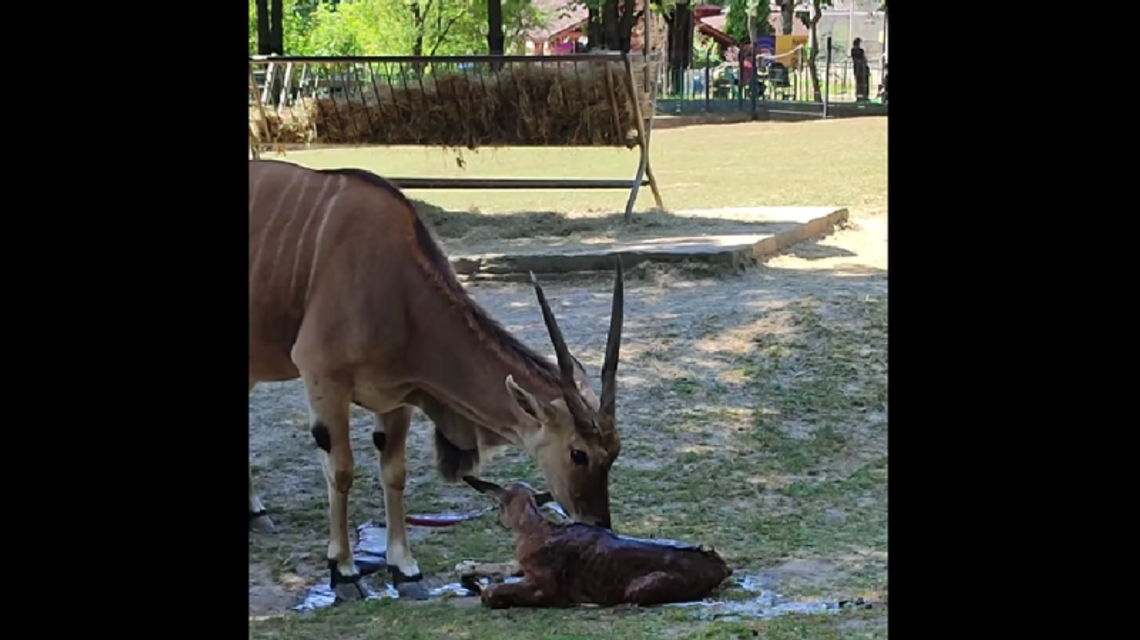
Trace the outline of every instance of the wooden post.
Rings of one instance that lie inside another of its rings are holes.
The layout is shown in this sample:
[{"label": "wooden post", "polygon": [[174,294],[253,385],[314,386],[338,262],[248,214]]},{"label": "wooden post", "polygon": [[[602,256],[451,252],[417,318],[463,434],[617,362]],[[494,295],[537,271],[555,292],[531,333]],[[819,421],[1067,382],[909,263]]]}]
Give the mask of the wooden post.
[{"label": "wooden post", "polygon": [[664,209],[662,199],[649,163],[649,146],[648,129],[642,113],[639,95],[629,54],[627,53],[622,55],[626,73],[627,87],[631,97],[635,120],[638,133],[638,143],[641,154],[639,166],[626,209],[625,218],[628,223],[632,218],[632,211],[643,177],[647,177],[655,199],[656,206],[660,209]]},{"label": "wooden post", "polygon": [[262,126],[265,132],[265,141],[267,145],[270,141],[271,133],[266,112],[258,94],[252,64],[249,64],[248,70],[249,74],[250,89],[254,98],[257,102],[262,121]]}]

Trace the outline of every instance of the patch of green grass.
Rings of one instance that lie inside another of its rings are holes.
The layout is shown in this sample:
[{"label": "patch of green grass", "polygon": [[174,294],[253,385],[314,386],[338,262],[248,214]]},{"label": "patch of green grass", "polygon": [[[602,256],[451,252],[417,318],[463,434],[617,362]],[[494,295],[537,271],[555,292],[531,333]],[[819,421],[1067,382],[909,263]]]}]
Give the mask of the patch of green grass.
[{"label": "patch of green grass", "polygon": [[[786,597],[839,599],[886,592],[888,458],[884,432],[869,415],[886,409],[886,302],[876,299],[839,297],[828,303],[804,300],[785,307],[795,331],[749,342],[751,352],[742,354],[743,388],[752,402],[752,417],[723,412],[715,400],[664,413],[656,426],[662,435],[651,442],[630,441],[629,453],[655,460],[657,466],[615,465],[611,483],[612,513],[623,534],[674,539],[710,545],[727,558],[737,576],[765,573]],[[368,603],[315,614],[254,623],[253,636],[286,639],[335,636],[351,638],[488,637],[582,638],[597,637],[749,637],[754,631],[773,638],[845,637],[854,619],[870,637],[885,635],[885,616],[872,612],[742,621],[703,621],[690,609],[654,609],[624,613],[593,610],[496,612],[458,609],[448,604]],[[438,576],[463,559],[502,560],[512,556],[512,538],[489,517],[414,541],[416,555],[425,573]],[[308,555],[265,544],[254,557],[278,575],[300,560],[319,567],[324,551],[325,515],[324,493],[316,491],[288,509],[292,524],[306,523]],[[490,463],[488,477],[520,479],[544,486],[536,466],[521,451],[510,451]],[[432,476],[409,493],[410,511],[440,509],[441,484]],[[708,393],[702,380],[679,378],[662,382],[661,390],[695,399]],[[794,561],[814,562],[827,571],[819,580],[784,576],[780,568]],[[353,502],[356,523],[364,513],[380,514],[378,484],[373,495]],[[749,595],[730,583],[720,597],[739,600]],[[709,444],[682,450],[683,441]],[[360,483],[376,482],[362,471]]]},{"label": "patch of green grass", "polygon": [[[787,306],[795,331],[749,342],[751,352],[741,354],[742,385],[752,402],[752,417],[724,413],[713,400],[663,414],[657,427],[662,435],[651,442],[629,442],[629,453],[655,460],[656,467],[617,464],[611,475],[612,516],[627,535],[674,539],[710,545],[727,558],[737,577],[759,573],[773,581],[778,592],[790,598],[848,599],[887,592],[887,505],[888,463],[885,434],[868,415],[886,408],[886,301],[840,297],[826,303],[806,300]],[[748,638],[797,638],[886,637],[886,614],[875,610],[751,620],[703,619],[698,610],[659,608],[624,612],[593,609],[497,612],[442,603],[369,603],[251,623],[251,637],[290,640],[305,638],[586,638],[607,637]],[[462,559],[503,560],[512,555],[512,538],[489,517],[414,541],[416,555],[424,572],[438,577]],[[301,560],[319,567],[324,551],[325,520],[324,494],[315,492],[290,508],[290,518],[309,526],[308,556],[290,558],[286,548],[262,546],[254,558],[279,575]],[[544,486],[536,466],[521,451],[510,451],[490,463],[488,477],[520,479]],[[433,475],[409,493],[410,511],[440,508],[440,485]],[[661,390],[698,399],[708,393],[702,380],[680,378],[661,382]],[[825,574],[817,578],[780,573],[783,566],[800,561],[817,564]],[[377,494],[352,503],[357,514],[380,513]],[[729,582],[719,597],[744,600],[749,594]],[[684,450],[678,445],[687,439],[710,444]],[[360,483],[376,482],[362,472]]]},{"label": "patch of green grass", "polygon": [[[655,379],[649,391],[664,409],[627,438],[611,479],[612,514],[622,533],[710,544],[727,558],[738,576],[763,573],[784,596],[836,599],[886,591],[887,514],[886,385],[887,300],[836,294],[825,300],[803,299],[788,305],[790,331],[756,336],[732,354],[734,374],[716,379],[679,369],[685,375]],[[669,130],[654,134],[654,161],[668,205],[675,208],[756,205],[838,204],[885,211],[885,119],[862,118],[818,123],[726,125]],[[526,611],[495,612],[440,603],[369,603],[251,623],[251,638],[596,638],[795,638],[886,637],[886,614],[876,610],[746,621],[702,620],[689,609]],[[575,192],[573,200],[548,192],[413,192],[438,208],[430,214],[445,238],[610,232],[614,217],[575,218],[576,213],[614,212],[625,200],[618,192]],[[316,468],[311,480],[284,484],[260,475],[293,477],[297,461],[279,454],[256,475],[272,515],[289,526],[274,539],[250,536],[251,563],[265,565],[276,579],[306,564],[313,582],[326,579],[323,570],[327,530],[327,498]],[[512,555],[512,538],[489,517],[441,531],[412,530],[414,552],[426,576],[445,577],[460,560],[499,561]],[[468,156],[468,175],[606,175],[633,163],[633,156],[594,150],[513,149]],[[459,175],[450,162],[432,167],[441,151],[396,149],[296,153],[285,159],[315,166],[364,166],[388,175]],[[463,509],[435,475],[428,448],[409,448],[409,469],[420,469],[406,495],[409,513]],[[352,523],[383,520],[382,495],[374,460],[360,454],[350,507]],[[485,469],[487,477],[547,484],[526,454],[511,449]],[[692,336],[673,332],[646,346],[641,358],[670,365],[691,356]],[[810,148],[813,153],[789,154],[763,172],[736,160],[738,148]],[[750,317],[711,318],[700,339],[715,342],[723,325],[747,326]],[[819,564],[821,573],[804,578],[784,569],[797,562]],[[666,213],[642,216],[639,228],[672,223]],[[749,594],[729,584],[720,597],[739,600]],[[369,451],[368,428],[362,425],[355,450]],[[512,211],[556,212],[502,216],[489,215]],[[477,496],[469,497],[474,509],[488,504]],[[638,205],[652,203],[644,190]],[[634,458],[654,464],[625,464]]]},{"label": "patch of green grass", "polygon": [[[615,467],[612,494],[616,517],[625,524],[625,533],[709,543],[723,553],[740,572],[776,567],[792,558],[818,558],[839,564],[841,558],[868,557],[867,564],[855,566],[852,576],[839,576],[829,589],[884,589],[886,584],[887,450],[883,431],[868,415],[886,409],[886,303],[876,299],[843,299],[827,305],[801,300],[784,310],[792,316],[795,333],[754,342],[754,351],[742,367],[753,404],[752,418],[733,429],[731,416],[712,407],[686,407],[664,416],[658,428],[675,439],[695,432],[718,436],[703,450],[660,452],[662,466],[655,471]],[[688,377],[665,381],[663,389],[682,396],[693,396],[701,385],[690,385]],[[616,512],[643,514],[642,519],[618,516]]]},{"label": "patch of green grass", "polygon": [[858,610],[828,615],[789,615],[760,620],[732,621],[721,620],[697,621],[685,610],[662,608],[636,609],[625,611],[597,609],[533,610],[469,610],[442,603],[415,605],[381,601],[315,612],[311,614],[250,622],[250,638],[270,640],[300,640],[334,638],[349,640],[418,640],[504,638],[519,639],[575,640],[585,638],[639,638],[662,637],[689,639],[729,639],[742,638],[791,639],[814,638],[825,640],[851,637],[849,631],[858,629],[865,638],[886,638],[886,615],[884,611]]},{"label": "patch of green grass", "polygon": [[[765,122],[710,125],[661,130],[652,134],[651,159],[667,210],[749,206],[782,206],[825,205],[848,206],[854,215],[886,211],[886,118],[869,117],[798,123]],[[564,192],[545,190],[424,190],[410,192],[444,238],[528,238],[535,235],[562,236],[579,233],[610,236],[684,225],[707,229],[709,221],[681,219],[667,214],[640,215],[631,228],[620,220],[627,196],[622,190],[575,190],[571,198]],[[511,148],[463,152],[466,169],[456,166],[454,152],[437,149],[395,147],[380,149],[327,149],[290,152],[280,159],[318,168],[347,166],[365,168],[387,176],[480,177],[633,177],[637,165],[637,153],[613,149]],[[758,170],[753,164],[739,161],[742,149],[801,150],[778,154],[779,160]],[[644,214],[655,204],[649,188],[642,188],[635,209]]]}]

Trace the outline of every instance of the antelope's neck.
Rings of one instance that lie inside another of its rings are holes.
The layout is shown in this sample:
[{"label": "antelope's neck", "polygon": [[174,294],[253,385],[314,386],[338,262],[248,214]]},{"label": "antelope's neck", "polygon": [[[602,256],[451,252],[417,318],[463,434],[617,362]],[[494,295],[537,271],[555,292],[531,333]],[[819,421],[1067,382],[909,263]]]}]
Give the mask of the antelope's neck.
[{"label": "antelope's neck", "polygon": [[517,555],[523,553],[526,547],[545,540],[550,536],[552,526],[536,508],[529,508],[516,517],[512,528],[515,534]]},{"label": "antelope's neck", "polygon": [[462,309],[446,301],[430,302],[432,321],[416,333],[417,345],[409,353],[421,354],[414,365],[416,380],[429,392],[469,419],[500,435],[520,447],[538,426],[520,419],[519,410],[505,384],[506,377],[511,376],[517,384],[534,395],[548,401],[561,397],[560,387],[526,362],[525,358],[499,343],[495,336],[485,335],[471,324]]}]

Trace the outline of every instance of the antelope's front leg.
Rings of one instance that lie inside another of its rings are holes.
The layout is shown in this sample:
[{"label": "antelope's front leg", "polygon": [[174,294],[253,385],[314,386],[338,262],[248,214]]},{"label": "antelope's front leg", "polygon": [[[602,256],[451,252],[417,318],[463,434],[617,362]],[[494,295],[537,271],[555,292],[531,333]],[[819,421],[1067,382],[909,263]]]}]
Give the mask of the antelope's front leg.
[{"label": "antelope's front leg", "polygon": [[249,473],[249,526],[251,530],[257,531],[263,533],[274,533],[275,527],[268,515],[268,513],[263,504],[257,496],[255,490],[252,475],[252,471],[250,468]]},{"label": "antelope's front leg", "polygon": [[386,559],[392,581],[402,596],[414,599],[425,599],[429,596],[428,589],[422,583],[422,574],[409,548],[407,537],[404,495],[406,479],[406,461],[405,448],[412,415],[413,407],[402,407],[387,413],[374,415],[373,443],[378,454],[380,474],[384,495],[387,536]]},{"label": "antelope's front leg", "polygon": [[305,382],[309,398],[311,431],[325,475],[328,489],[330,535],[327,555],[330,574],[330,585],[339,600],[361,600],[369,594],[360,580],[362,575],[356,565],[349,539],[349,531],[347,519],[348,495],[354,481],[354,462],[349,437],[349,424],[350,396],[347,389],[328,379],[306,377]]},{"label": "antelope's front leg", "polygon": [[494,584],[484,588],[480,594],[480,598],[483,605],[493,609],[500,609],[514,607],[550,607],[558,604],[556,594],[550,589],[541,587],[533,581],[525,579],[520,582],[510,583]]},{"label": "antelope's front leg", "polygon": [[[272,521],[268,516],[268,512],[261,501],[256,494],[252,474],[252,469],[249,469],[249,491],[248,495],[249,513],[249,529],[263,533],[271,533],[275,531],[275,527]],[[249,383],[249,393],[251,394],[256,383],[252,379]]]}]

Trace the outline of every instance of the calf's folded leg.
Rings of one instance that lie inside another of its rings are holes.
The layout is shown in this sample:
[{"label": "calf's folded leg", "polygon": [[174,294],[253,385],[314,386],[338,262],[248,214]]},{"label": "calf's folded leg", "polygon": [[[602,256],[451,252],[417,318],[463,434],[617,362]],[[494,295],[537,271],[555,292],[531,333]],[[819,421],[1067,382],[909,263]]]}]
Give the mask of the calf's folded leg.
[{"label": "calf's folded leg", "polygon": [[525,580],[515,583],[494,584],[483,589],[480,595],[482,603],[492,609],[500,609],[514,607],[550,607],[558,604],[556,594],[552,590],[542,588],[535,584]]},{"label": "calf's folded leg", "polygon": [[633,580],[626,589],[624,601],[628,603],[645,606],[678,602],[694,601],[704,597],[706,593],[695,590],[690,576],[664,572],[653,572]]}]

